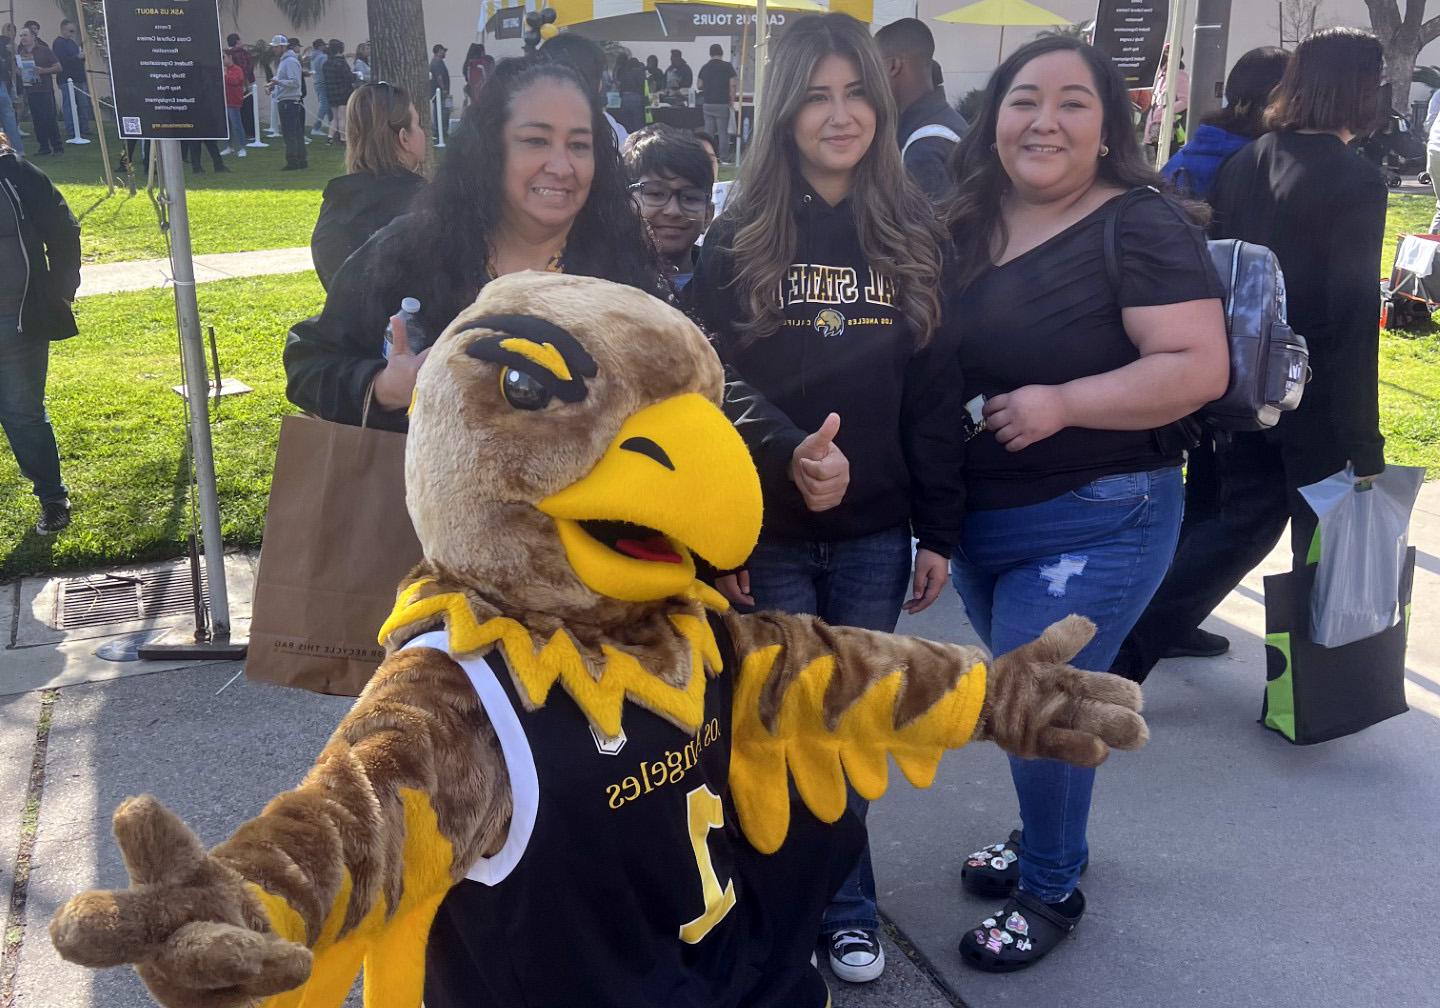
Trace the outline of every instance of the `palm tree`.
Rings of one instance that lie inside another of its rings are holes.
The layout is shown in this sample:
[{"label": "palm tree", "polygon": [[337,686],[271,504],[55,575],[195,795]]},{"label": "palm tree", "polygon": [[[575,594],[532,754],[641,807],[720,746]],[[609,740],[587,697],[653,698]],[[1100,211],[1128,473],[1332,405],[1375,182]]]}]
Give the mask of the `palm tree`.
[{"label": "palm tree", "polygon": [[1036,37],[1063,37],[1078,38],[1088,42],[1094,29],[1094,20],[1049,27],[1038,31]]}]

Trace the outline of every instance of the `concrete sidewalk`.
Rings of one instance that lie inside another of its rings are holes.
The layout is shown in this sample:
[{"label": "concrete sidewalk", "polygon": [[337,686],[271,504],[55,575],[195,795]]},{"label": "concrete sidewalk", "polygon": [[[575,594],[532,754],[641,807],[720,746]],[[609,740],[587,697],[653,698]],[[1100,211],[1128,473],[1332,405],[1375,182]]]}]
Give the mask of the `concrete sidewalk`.
[{"label": "concrete sidewalk", "polygon": [[[309,246],[283,249],[201,255],[194,257],[196,283],[203,283],[233,278],[296,273],[314,269]],[[165,287],[171,280],[171,268],[169,259],[84,265],[81,271],[81,284],[77,297]]]},{"label": "concrete sidewalk", "polygon": [[[1430,631],[1440,598],[1440,483],[1423,491],[1411,536],[1420,553],[1409,655],[1411,712],[1352,737],[1313,747],[1293,747],[1256,724],[1264,681],[1262,574],[1285,566],[1278,552],[1225,602],[1210,625],[1235,641],[1230,656],[1166,662],[1146,688],[1152,742],[1142,753],[1117,755],[1101,770],[1091,831],[1091,866],[1083,884],[1091,907],[1075,938],[1032,971],[1001,978],[963,967],[954,949],[962,934],[998,905],[963,895],[958,872],[966,852],[1002,838],[1018,823],[1005,757],[982,745],[947,756],[933,789],[917,793],[892,773],[892,791],[871,810],[871,838],[883,910],[894,928],[886,978],[865,988],[833,983],[837,1008],[1001,1007],[1133,1008],[1222,1006],[1434,1008],[1440,988],[1440,925],[1430,907],[1437,875],[1434,846],[1440,822],[1440,640]],[[92,974],[57,960],[44,929],[58,903],[89,885],[123,885],[125,876],[107,828],[110,812],[124,796],[148,790],[182,813],[209,843],[217,842],[302,773],[349,702],[235,680],[234,664],[151,668],[99,661],[90,654],[103,638],[52,631],[54,587],[38,579],[0,588],[0,733],[0,891],[11,891],[17,849],[26,855],[30,876],[16,951],[0,960],[0,988],[14,969],[14,1008],[141,1008],[149,1003],[134,975],[124,969]],[[952,592],[930,612],[901,624],[902,631],[964,641],[970,629]],[[230,569],[231,597],[243,600],[250,557],[234,557]],[[50,726],[41,775],[30,774],[43,710]],[[24,809],[38,782],[44,785],[32,838]]]}]

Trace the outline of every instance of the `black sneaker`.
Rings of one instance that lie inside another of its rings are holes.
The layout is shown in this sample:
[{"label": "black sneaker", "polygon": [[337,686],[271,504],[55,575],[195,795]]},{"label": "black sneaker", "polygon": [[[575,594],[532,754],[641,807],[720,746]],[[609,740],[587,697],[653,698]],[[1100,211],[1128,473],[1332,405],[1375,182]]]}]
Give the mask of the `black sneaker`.
[{"label": "black sneaker", "polygon": [[876,932],[858,929],[837,931],[830,939],[829,963],[834,976],[849,983],[866,983],[876,979],[882,975],[885,965],[884,953]]},{"label": "black sneaker", "polygon": [[68,498],[42,503],[42,515],[36,526],[37,533],[41,535],[53,535],[66,528],[71,522],[71,505]]},{"label": "black sneaker", "polygon": [[1172,643],[1164,653],[1164,658],[1189,657],[1213,657],[1225,654],[1230,649],[1230,641],[1224,636],[1196,628]]}]

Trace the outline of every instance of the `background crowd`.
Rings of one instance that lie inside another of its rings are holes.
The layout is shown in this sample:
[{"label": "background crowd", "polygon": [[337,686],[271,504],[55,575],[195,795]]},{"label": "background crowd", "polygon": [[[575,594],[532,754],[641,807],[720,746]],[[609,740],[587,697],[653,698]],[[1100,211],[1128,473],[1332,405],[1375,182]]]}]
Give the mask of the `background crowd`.
[{"label": "background crowd", "polygon": [[[832,623],[892,631],[902,611],[921,612],[952,582],[980,638],[996,654],[1015,648],[1070,612],[1090,616],[1100,630],[1075,663],[1141,680],[1165,656],[1223,651],[1198,625],[1291,524],[1296,562],[1303,564],[1315,523],[1296,488],[1350,466],[1362,478],[1384,469],[1377,403],[1379,251],[1387,196],[1378,172],[1348,148],[1380,115],[1381,47],[1371,35],[1341,28],[1316,34],[1291,54],[1260,49],[1240,59],[1227,82],[1227,103],[1159,173],[1144,156],[1124,82],[1108,60],[1078,39],[1044,38],[1019,49],[994,71],[973,126],[952,113],[932,78],[933,41],[923,23],[907,18],[874,36],[857,20],[832,14],[796,19],[777,45],[753,144],[716,217],[717,167],[728,154],[728,113],[708,137],[641,121],[631,96],[690,89],[690,69],[609,60],[595,44],[563,34],[523,61],[466,56],[466,109],[433,181],[423,175],[428,147],[412,96],[390,83],[366,83],[338,41],[311,45],[308,74],[328,87],[314,132],[347,143],[347,175],[328,186],[312,249],[328,296],[321,314],[294,325],[284,353],[290,401],[325,419],[402,431],[426,345],[492,278],[531,269],[607,278],[681,305],[709,335],[726,369],[725,408],[754,454],[765,497],[765,529],[745,569],[714,573],[717,586],[737,605],[817,614]],[[1020,828],[964,857],[964,885],[1005,904],[961,942],[964,960],[987,972],[1028,968],[1074,930],[1087,909],[1081,889],[1096,772],[1052,761],[1011,759]],[[63,338],[78,276],[73,219],[43,175],[8,151],[0,157],[0,187],[17,211],[0,225],[0,349],[26,365],[0,364],[0,419],[54,531],[65,494],[43,405],[45,339]],[[1226,391],[1229,375],[1222,288],[1204,244],[1207,233],[1271,247],[1286,274],[1293,327],[1309,340],[1313,378],[1301,406],[1270,431],[1219,438],[1184,421]],[[836,976],[863,983],[885,968],[868,850],[836,893],[820,927]],[[304,166],[304,47],[277,35],[272,83],[291,168]],[[735,77],[700,70],[702,104],[730,105]],[[436,46],[431,88],[448,91],[445,47]],[[227,75],[251,80],[252,69],[227,50]],[[49,267],[16,284],[22,254]],[[419,299],[410,332],[395,313],[406,298]]]}]

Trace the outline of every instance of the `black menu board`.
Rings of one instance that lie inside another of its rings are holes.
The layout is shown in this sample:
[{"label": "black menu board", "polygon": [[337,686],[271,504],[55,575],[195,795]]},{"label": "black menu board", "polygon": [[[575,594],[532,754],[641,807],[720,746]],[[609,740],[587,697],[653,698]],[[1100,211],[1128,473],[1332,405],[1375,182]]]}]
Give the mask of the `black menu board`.
[{"label": "black menu board", "polygon": [[120,136],[125,139],[228,139],[218,0],[169,0],[151,5],[133,0],[103,0],[110,64]]},{"label": "black menu board", "polygon": [[1102,2],[1099,6],[1094,35],[1094,45],[1108,56],[1121,73],[1130,89],[1153,88],[1159,68],[1159,63],[1168,28],[1170,0],[1131,0],[1131,2]]}]

